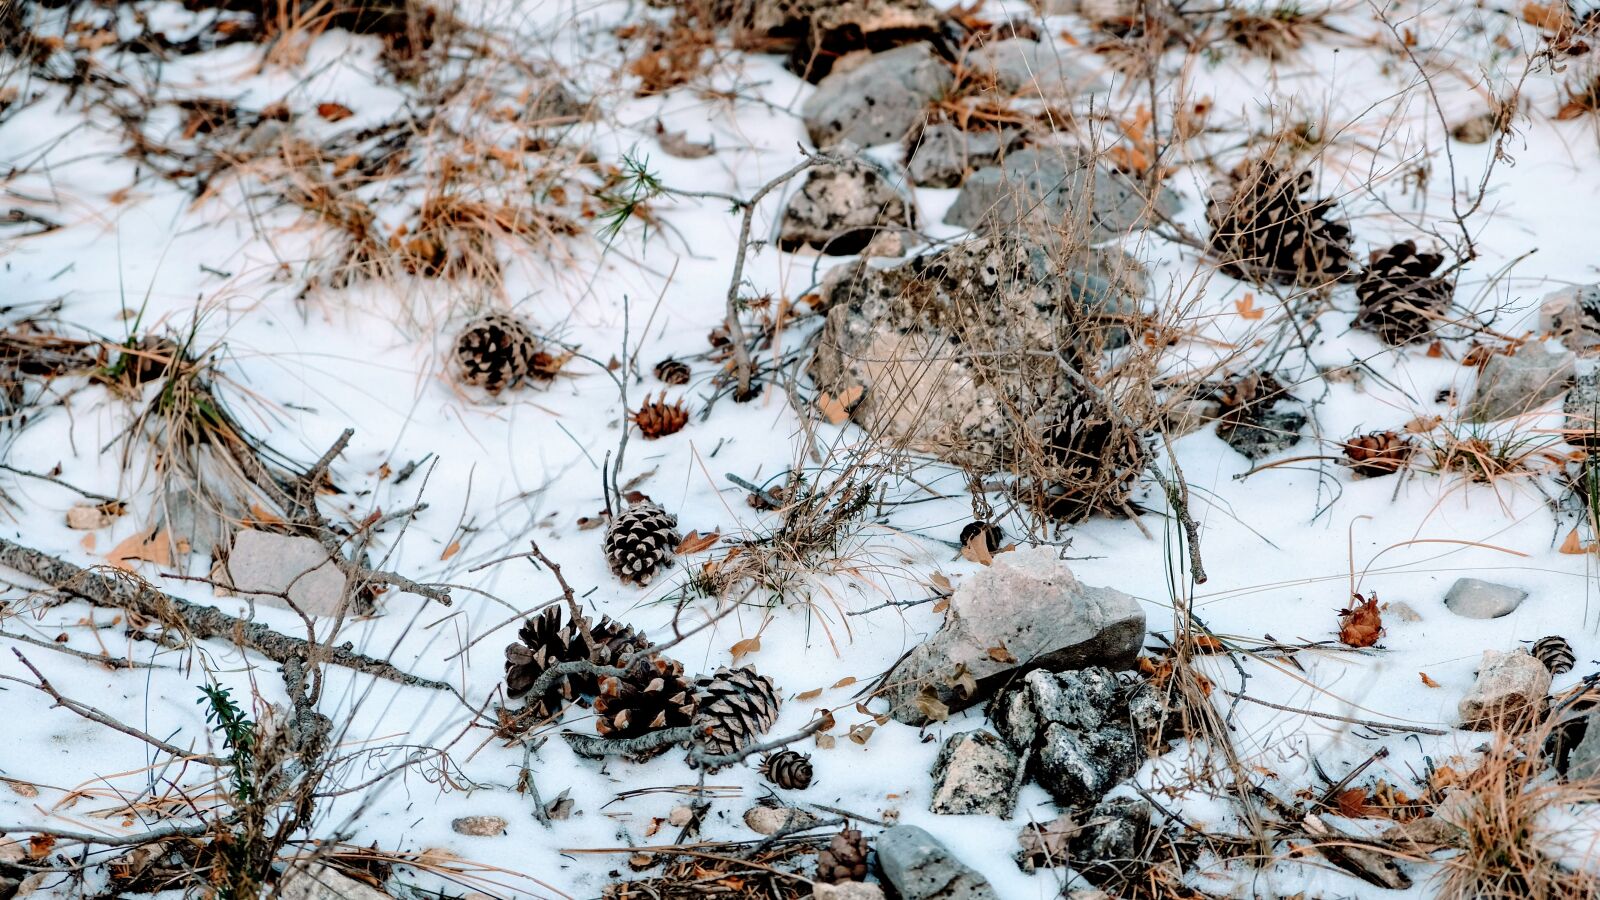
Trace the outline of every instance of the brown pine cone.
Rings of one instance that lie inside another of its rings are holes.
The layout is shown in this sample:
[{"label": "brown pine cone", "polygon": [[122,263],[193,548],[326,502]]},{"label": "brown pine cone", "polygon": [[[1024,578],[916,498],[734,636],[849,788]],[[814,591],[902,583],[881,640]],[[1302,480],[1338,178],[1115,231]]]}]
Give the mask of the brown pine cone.
[{"label": "brown pine cone", "polygon": [[1428,338],[1437,326],[1446,319],[1454,290],[1451,281],[1431,276],[1444,262],[1443,254],[1418,252],[1414,241],[1407,240],[1374,254],[1356,289],[1360,305],[1353,326],[1375,332],[1388,344],[1399,345]]},{"label": "brown pine cone", "polygon": [[657,379],[668,385],[680,386],[688,383],[691,376],[691,369],[685,362],[669,357],[659,362],[654,368],[654,373]]},{"label": "brown pine cone", "polygon": [[817,864],[817,880],[832,884],[864,880],[867,874],[869,845],[861,831],[847,828],[832,838],[828,847],[819,852]]},{"label": "brown pine cone", "polygon": [[[616,739],[636,737],[650,732],[690,725],[694,716],[696,699],[693,687],[683,676],[682,663],[658,655],[643,663],[634,663],[623,676],[606,676],[600,679],[599,694],[595,701],[596,729],[601,736]],[[664,745],[657,752],[667,749]]]},{"label": "brown pine cone", "polygon": [[792,750],[783,750],[764,757],[759,770],[760,774],[774,785],[789,790],[805,790],[811,785],[813,777],[813,768],[808,755]]},{"label": "brown pine cone", "polygon": [[668,404],[665,400],[665,391],[662,391],[656,400],[648,400],[630,418],[639,428],[643,437],[651,440],[677,433],[688,423],[689,413],[681,400]]},{"label": "brown pine cone", "polygon": [[603,541],[604,551],[611,569],[622,580],[641,585],[647,584],[660,568],[671,565],[673,552],[682,539],[677,530],[677,519],[653,502],[642,501],[619,513],[608,527]]},{"label": "brown pine cone", "polygon": [[[525,621],[518,631],[518,641],[505,648],[506,695],[514,699],[526,696],[544,673],[555,664],[586,659],[598,666],[613,666],[631,653],[646,646],[645,639],[630,627],[604,616],[597,626],[591,626],[586,618],[577,623],[565,622],[560,607],[550,607],[542,613]],[[523,707],[534,720],[545,720],[558,715],[569,703],[585,704],[599,693],[599,678],[588,673],[569,673],[556,678],[542,696],[527,697]],[[584,638],[585,628],[594,644],[593,654]]]},{"label": "brown pine cone", "polygon": [[1233,172],[1229,183],[1214,189],[1206,211],[1211,228],[1210,249],[1220,260],[1223,273],[1246,280],[1317,286],[1349,277],[1352,262],[1350,228],[1344,221],[1328,218],[1335,208],[1332,200],[1302,197],[1311,188],[1313,179],[1309,170],[1291,174],[1269,162],[1258,160],[1245,163]]},{"label": "brown pine cone", "polygon": [[489,313],[470,322],[457,338],[453,353],[464,383],[481,387],[493,394],[516,384],[531,374],[534,357],[538,351],[538,341],[529,326],[516,316],[503,313]]},{"label": "brown pine cone", "polygon": [[[713,675],[700,678],[697,682],[699,709],[695,719],[695,744],[706,754],[720,756],[735,754],[754,742],[775,724],[781,702],[773,682],[750,667],[731,669],[720,667]],[[711,765],[707,770],[714,771],[721,766]]]},{"label": "brown pine cone", "polygon": [[1569,642],[1559,635],[1549,635],[1538,640],[1532,645],[1531,654],[1538,660],[1555,676],[1573,670],[1576,658]]},{"label": "brown pine cone", "polygon": [[1345,464],[1356,474],[1367,477],[1378,477],[1395,473],[1406,464],[1415,452],[1416,446],[1394,431],[1381,431],[1357,436],[1344,443]]}]

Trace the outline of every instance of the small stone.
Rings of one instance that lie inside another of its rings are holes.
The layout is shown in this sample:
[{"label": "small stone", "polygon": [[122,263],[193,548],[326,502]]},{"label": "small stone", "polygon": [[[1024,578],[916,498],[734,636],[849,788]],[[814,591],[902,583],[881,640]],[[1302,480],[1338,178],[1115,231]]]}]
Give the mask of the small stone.
[{"label": "small stone", "polygon": [[1383,606],[1382,613],[1385,619],[1402,622],[1411,623],[1422,621],[1423,617],[1414,607],[1404,601],[1390,601]]},{"label": "small stone", "polygon": [[318,541],[310,537],[285,535],[245,528],[237,533],[225,567],[225,586],[254,601],[282,608],[296,608],[308,615],[333,616],[338,614],[345,596],[346,577],[331,559],[329,551]]},{"label": "small stone", "polygon": [[997,900],[998,896],[985,877],[962,863],[942,844],[924,829],[913,825],[898,825],[883,832],[875,842],[879,863],[885,878],[902,900]]},{"label": "small stone", "polygon": [[[862,252],[879,236],[908,232],[916,228],[915,206],[908,197],[896,190],[884,174],[867,165],[813,170],[785,210],[779,232],[779,247],[787,251],[808,247],[829,255],[854,255]],[[878,255],[887,255],[887,248],[881,241],[875,248]],[[903,251],[903,240],[898,250]]]},{"label": "small stone", "polygon": [[1298,443],[1308,419],[1304,412],[1290,405],[1291,401],[1280,401],[1278,406],[1263,413],[1254,421],[1233,423],[1225,421],[1218,427],[1218,434],[1230,447],[1253,461],[1257,461],[1281,453]]},{"label": "small stone", "polygon": [[1590,782],[1600,777],[1600,712],[1590,712],[1587,717],[1582,738],[1571,750],[1567,758],[1566,776],[1569,780]]},{"label": "small stone", "polygon": [[1540,331],[1557,337],[1566,348],[1575,352],[1582,352],[1600,344],[1600,283],[1563,288],[1548,295],[1541,301],[1540,318]]},{"label": "small stone", "polygon": [[937,123],[924,128],[908,148],[906,163],[909,176],[913,183],[926,187],[951,188],[959,186],[970,172],[983,168],[998,165],[1003,154],[1021,140],[1021,133],[1009,129],[967,132],[950,123]]},{"label": "small stone", "polygon": [[1473,420],[1480,422],[1498,420],[1529,413],[1566,391],[1575,374],[1575,358],[1571,352],[1551,352],[1540,342],[1529,342],[1511,356],[1496,354],[1490,358],[1479,375],[1468,413]]},{"label": "small stone", "polygon": [[928,105],[951,87],[954,77],[948,66],[934,54],[932,46],[924,42],[902,46],[873,56],[848,71],[836,72],[822,79],[802,106],[801,114],[814,146],[825,149],[847,140],[864,148],[899,141],[926,118]]},{"label": "small stone", "polygon": [[392,900],[391,895],[366,885],[327,866],[313,863],[302,865],[291,864],[290,869],[277,881],[277,895],[284,900]]},{"label": "small stone", "polygon": [[1445,594],[1444,602],[1451,611],[1464,617],[1478,619],[1491,619],[1503,617],[1516,610],[1529,595],[1526,590],[1473,578],[1459,578]]},{"label": "small stone", "polygon": [[[1041,227],[1047,232],[1061,229],[1083,235],[1097,243],[1117,239],[1142,228],[1153,218],[1144,188],[1123,175],[1092,166],[1081,151],[1067,146],[1029,147],[1008,154],[1002,165],[985,168],[969,177],[943,219],[946,224],[975,229],[984,228],[1006,231],[1029,227]],[[1156,212],[1163,216],[1175,215],[1181,199],[1165,187],[1155,200]]]},{"label": "small stone", "polygon": [[1476,684],[1458,704],[1462,727],[1471,730],[1513,729],[1535,720],[1544,710],[1552,678],[1547,668],[1525,650],[1519,648],[1510,652],[1484,651]]},{"label": "small stone", "polygon": [[933,768],[934,789],[930,808],[935,814],[956,815],[982,814],[1010,818],[1015,804],[1016,792],[1021,783],[1021,761],[1006,743],[992,732],[981,729],[953,735],[944,742]]},{"label": "small stone", "polygon": [[1134,722],[1126,694],[1116,676],[1106,668],[1092,667],[1081,670],[1053,673],[1041,670],[1030,671],[1019,684],[998,696],[987,711],[998,733],[1017,751],[1031,758],[1029,773],[1060,805],[1078,808],[1092,806],[1117,784],[1134,774],[1145,755],[1132,727]]},{"label": "small stone", "polygon": [[687,804],[677,804],[669,812],[667,818],[668,823],[674,827],[684,827],[694,820],[695,816],[694,808]]},{"label": "small stone", "polygon": [[452,830],[459,834],[478,837],[490,837],[505,834],[508,825],[507,820],[497,816],[485,815],[458,817],[451,822]]},{"label": "small stone", "polygon": [[[1141,646],[1145,629],[1144,610],[1133,597],[1113,589],[1083,586],[1051,547],[1032,547],[998,555],[991,566],[963,581],[952,597],[944,625],[934,636],[915,648],[892,669],[886,681],[893,686],[886,693],[898,722],[922,726],[930,717],[918,698],[932,697],[952,713],[981,703],[1020,671],[1035,668],[1058,670],[1102,665],[1117,669],[1130,668]],[[950,674],[962,670],[971,678],[952,682]]]},{"label": "small stone", "polygon": [[884,900],[885,895],[882,888],[876,884],[864,882],[851,881],[835,885],[823,883],[813,884],[813,900]]},{"label": "small stone", "polygon": [[1600,444],[1600,369],[1580,374],[1563,402],[1563,411],[1565,415],[1564,434],[1567,442],[1574,445],[1592,448]]},{"label": "small stone", "polygon": [[768,836],[782,832],[802,829],[815,824],[818,820],[816,816],[802,809],[778,805],[758,804],[749,808],[743,815],[744,822],[751,830],[761,835]]},{"label": "small stone", "polygon": [[1141,798],[1115,797],[1100,801],[1085,818],[1084,829],[1072,843],[1072,866],[1089,881],[1100,886],[1121,885],[1134,880],[1149,864],[1148,844],[1151,831],[1152,806]]},{"label": "small stone", "polygon": [[1028,99],[1059,100],[1104,88],[1096,74],[1070,59],[1071,50],[1033,40],[1013,38],[982,45],[968,54],[964,62],[969,69],[990,75],[1004,94]]},{"label": "small stone", "polygon": [[107,527],[115,521],[116,517],[106,510],[103,505],[80,505],[69,508],[66,515],[66,523],[69,529],[92,531]]}]

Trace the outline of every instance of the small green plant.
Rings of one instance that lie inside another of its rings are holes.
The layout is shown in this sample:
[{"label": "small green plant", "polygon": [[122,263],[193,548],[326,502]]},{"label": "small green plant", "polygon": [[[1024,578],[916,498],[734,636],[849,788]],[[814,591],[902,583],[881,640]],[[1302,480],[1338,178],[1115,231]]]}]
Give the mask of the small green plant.
[{"label": "small green plant", "polygon": [[664,194],[664,188],[657,175],[648,169],[648,158],[642,159],[626,153],[622,158],[622,168],[607,187],[596,192],[595,196],[607,205],[599,214],[600,233],[606,244],[610,244],[630,219],[637,215],[648,224],[651,219],[644,209],[646,203]]},{"label": "small green plant", "polygon": [[197,703],[206,707],[206,718],[216,732],[220,734],[229,753],[227,758],[230,766],[233,793],[239,804],[248,804],[258,797],[253,777],[255,758],[255,725],[233,699],[229,688],[211,684],[201,686],[202,696]]}]

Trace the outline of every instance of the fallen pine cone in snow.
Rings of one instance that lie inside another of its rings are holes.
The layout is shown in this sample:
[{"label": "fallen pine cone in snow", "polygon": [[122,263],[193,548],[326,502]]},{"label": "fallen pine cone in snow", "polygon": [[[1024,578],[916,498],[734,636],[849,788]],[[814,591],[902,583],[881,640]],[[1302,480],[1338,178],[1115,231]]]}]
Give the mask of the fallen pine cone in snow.
[{"label": "fallen pine cone in snow", "polygon": [[1376,644],[1383,632],[1381,614],[1378,608],[1378,599],[1376,592],[1365,598],[1358,593],[1353,595],[1353,602],[1351,607],[1339,610],[1340,622],[1339,641],[1345,645],[1358,648],[1369,647]]},{"label": "fallen pine cone in snow", "polygon": [[1367,477],[1379,477],[1395,473],[1407,463],[1416,450],[1416,446],[1394,431],[1382,431],[1356,436],[1344,443],[1345,464],[1356,474]]}]

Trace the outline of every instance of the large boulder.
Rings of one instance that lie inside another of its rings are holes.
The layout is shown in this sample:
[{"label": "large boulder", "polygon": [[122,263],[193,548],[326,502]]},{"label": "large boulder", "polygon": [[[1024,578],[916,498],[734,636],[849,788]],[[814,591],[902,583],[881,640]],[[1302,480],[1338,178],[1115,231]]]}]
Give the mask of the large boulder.
[{"label": "large boulder", "polygon": [[944,94],[952,85],[954,77],[948,65],[935,55],[930,45],[917,42],[873,56],[847,71],[838,71],[821,80],[802,106],[801,115],[813,144],[824,149],[846,140],[865,147],[898,142],[925,119],[929,104]]},{"label": "large boulder", "polygon": [[911,198],[895,188],[888,178],[872,166],[864,164],[813,170],[801,188],[790,199],[780,225],[779,246],[787,251],[808,247],[830,255],[852,255],[879,249],[878,255],[901,255],[905,235],[916,228],[915,206]]},{"label": "large boulder", "polygon": [[[861,262],[831,270],[819,294],[828,317],[817,338],[811,373],[822,391],[838,396],[859,396],[850,413],[857,424],[913,450],[933,454],[953,464],[993,470],[1039,461],[1041,444],[1079,468],[1084,481],[1100,476],[1107,491],[1129,490],[1147,455],[1138,435],[1105,424],[1111,416],[1082,391],[1066,367],[1093,374],[1107,350],[1126,337],[1126,323],[1135,320],[1144,276],[1119,252],[1069,251],[1011,237],[995,235],[969,240],[886,269]],[[1121,392],[1148,390],[1147,378],[1114,384],[1108,391],[1131,417],[1152,406]],[[1105,505],[1115,506],[1126,494],[1109,497]]]},{"label": "large boulder", "polygon": [[985,877],[964,864],[923,828],[911,825],[898,825],[882,833],[875,842],[879,863],[885,878],[902,900],[998,900],[998,896]]},{"label": "large boulder", "polygon": [[952,713],[981,703],[1004,684],[1034,669],[1057,671],[1095,666],[1123,669],[1133,666],[1145,632],[1145,615],[1135,598],[1114,589],[1083,586],[1050,547],[1035,547],[997,555],[993,565],[965,579],[952,596],[945,623],[938,632],[905,656],[885,677],[886,695],[896,719],[912,726],[926,724],[941,706]]},{"label": "large boulder", "polygon": [[1165,187],[1153,198],[1147,197],[1145,186],[1126,176],[1094,166],[1083,152],[1068,145],[1029,147],[1007,155],[1001,165],[980,170],[969,177],[943,219],[944,223],[961,227],[1009,230],[1020,228],[1040,233],[1065,233],[1079,239],[1102,242],[1121,238],[1179,210],[1179,197]]}]

